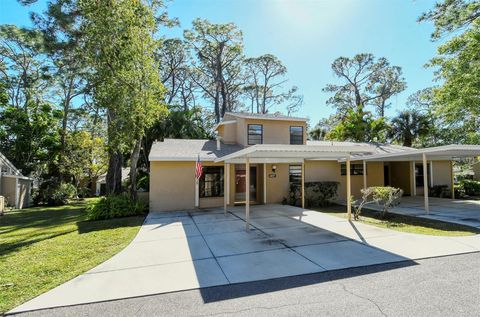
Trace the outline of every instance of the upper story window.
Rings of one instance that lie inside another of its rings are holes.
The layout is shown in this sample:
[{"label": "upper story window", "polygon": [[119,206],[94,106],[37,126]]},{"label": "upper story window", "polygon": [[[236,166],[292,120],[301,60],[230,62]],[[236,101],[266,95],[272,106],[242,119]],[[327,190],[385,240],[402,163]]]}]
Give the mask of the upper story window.
[{"label": "upper story window", "polygon": [[248,127],[248,145],[261,144],[263,143],[263,126],[258,124],[249,124]]},{"label": "upper story window", "polygon": [[[364,175],[363,164],[350,164],[350,175]],[[341,167],[341,174],[342,176],[346,175],[346,164],[342,164]]]},{"label": "upper story window", "polygon": [[290,129],[290,144],[303,144],[303,135],[304,135],[302,126],[291,126]]}]

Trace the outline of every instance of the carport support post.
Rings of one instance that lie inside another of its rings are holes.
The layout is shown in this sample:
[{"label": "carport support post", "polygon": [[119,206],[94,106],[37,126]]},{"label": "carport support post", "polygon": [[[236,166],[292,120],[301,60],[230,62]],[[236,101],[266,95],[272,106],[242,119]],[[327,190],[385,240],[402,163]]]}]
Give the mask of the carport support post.
[{"label": "carport support post", "polygon": [[246,202],[245,202],[246,222],[246,228],[247,232],[249,230],[250,216],[250,164],[249,159],[250,158],[246,157],[245,166],[246,170],[245,185],[245,198]]},{"label": "carport support post", "polygon": [[429,213],[429,208],[428,185],[428,171],[427,158],[425,153],[422,154],[423,164],[423,169],[424,189],[424,198],[425,210],[428,215]]},{"label": "carport support post", "polygon": [[451,195],[452,199],[455,199],[455,195],[454,184],[455,183],[454,179],[454,175],[453,160],[450,161],[451,178]]},{"label": "carport support post", "polygon": [[301,200],[303,210],[305,207],[305,163],[303,160],[302,164],[301,179]]},{"label": "carport support post", "polygon": [[230,164],[226,163],[225,162],[224,171],[225,175],[224,176],[224,211],[225,217],[227,214],[227,206],[229,202],[229,188],[230,182],[229,178],[230,170]]},{"label": "carport support post", "polygon": [[347,192],[347,212],[348,220],[351,220],[351,211],[352,207],[351,194],[351,183],[350,159],[350,155],[348,155],[346,159],[346,166]]},{"label": "carport support post", "polygon": [[264,163],[263,170],[263,198],[264,204],[267,204],[267,163]]},{"label": "carport support post", "polygon": [[430,184],[433,188],[434,183],[433,178],[433,162],[434,161],[430,160],[429,165],[429,174],[430,180]]},{"label": "carport support post", "polygon": [[416,162],[414,161],[412,161],[412,168],[411,166],[412,172],[411,176],[412,178],[412,196],[416,196]]},{"label": "carport support post", "polygon": [[363,189],[366,189],[367,187],[367,165],[365,160],[363,160]]}]

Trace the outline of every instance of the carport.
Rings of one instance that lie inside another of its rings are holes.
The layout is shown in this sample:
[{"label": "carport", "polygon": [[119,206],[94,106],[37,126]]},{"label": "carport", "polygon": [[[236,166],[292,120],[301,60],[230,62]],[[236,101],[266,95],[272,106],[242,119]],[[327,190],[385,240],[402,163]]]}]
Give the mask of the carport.
[{"label": "carport", "polygon": [[[442,146],[428,148],[396,153],[371,155],[363,157],[362,158],[363,163],[376,161],[379,162],[409,162],[413,165],[411,178],[413,178],[413,189],[412,196],[416,196],[415,187],[415,162],[421,161],[423,166],[423,185],[424,207],[426,214],[429,214],[430,210],[428,184],[428,179],[429,177],[433,178],[432,162],[437,161],[450,161],[450,173],[451,177],[450,186],[452,199],[455,199],[454,186],[453,162],[458,159],[475,157],[480,156],[480,145],[448,145]],[[366,182],[364,179],[364,187],[366,187]]]},{"label": "carport", "polygon": [[[305,208],[305,201],[304,197],[305,185],[305,160],[332,160],[336,161],[345,160],[347,170],[349,170],[352,156],[356,155],[372,153],[372,148],[368,146],[359,146],[355,148],[344,146],[337,146],[333,148],[331,146],[309,145],[305,145],[257,144],[226,156],[217,159],[215,162],[224,162],[226,173],[224,180],[225,195],[224,196],[224,213],[227,214],[227,205],[229,204],[230,190],[230,164],[245,164],[246,174],[246,184],[250,184],[250,164],[272,164],[288,163],[301,164],[302,168],[301,187],[301,202],[302,208]],[[246,230],[250,229],[250,195],[249,190],[246,190],[245,209],[245,214]],[[351,197],[351,178],[350,173],[347,173],[347,197]],[[350,219],[351,216],[351,201],[347,200],[347,212]],[[264,203],[266,203],[266,176],[264,175],[264,182],[263,186],[264,194]]]}]

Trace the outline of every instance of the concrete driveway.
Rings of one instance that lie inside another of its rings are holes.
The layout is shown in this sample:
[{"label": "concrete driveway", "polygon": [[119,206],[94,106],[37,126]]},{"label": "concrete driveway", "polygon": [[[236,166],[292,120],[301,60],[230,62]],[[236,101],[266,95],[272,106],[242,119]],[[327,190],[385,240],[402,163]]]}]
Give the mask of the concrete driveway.
[{"label": "concrete driveway", "polygon": [[[465,200],[441,198],[437,198],[429,197],[429,201],[430,211],[428,215],[425,213],[424,204],[424,198],[419,196],[410,197],[410,196],[402,197],[401,204],[391,210],[396,213],[449,222],[480,228],[480,200]],[[381,210],[376,205],[369,205],[368,208]]]},{"label": "concrete driveway", "polygon": [[222,209],[216,209],[190,212],[150,213],[133,242],[114,257],[82,275],[16,308],[15,312],[140,296],[221,285],[270,279],[367,265],[403,261],[434,256],[480,251],[480,236],[457,238],[433,237],[407,234],[360,224],[308,210],[282,205],[252,206],[251,213],[252,230],[245,232],[244,207],[229,208],[229,213],[225,216]]}]

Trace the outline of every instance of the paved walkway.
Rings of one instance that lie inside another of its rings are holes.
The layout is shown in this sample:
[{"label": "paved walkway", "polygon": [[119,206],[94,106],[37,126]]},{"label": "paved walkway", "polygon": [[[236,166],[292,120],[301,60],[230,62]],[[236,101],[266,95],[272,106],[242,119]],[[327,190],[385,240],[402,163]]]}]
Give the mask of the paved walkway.
[{"label": "paved walkway", "polygon": [[251,219],[253,230],[245,232],[244,211],[241,207],[231,208],[225,217],[221,209],[206,210],[193,212],[151,213],[132,243],[114,257],[82,275],[16,308],[11,312],[16,312],[155,294],[220,285],[254,281],[384,263],[406,261],[429,257],[480,251],[480,236],[462,237],[435,237],[403,233],[347,221],[339,218],[299,208],[279,205],[252,206]]},{"label": "paved walkway", "polygon": [[[444,198],[436,198],[430,197],[429,200],[430,211],[427,215],[424,208],[424,198],[419,196],[406,196],[402,197],[401,204],[392,209],[392,212],[396,213],[425,218],[461,224],[474,227],[480,228],[480,200],[455,200]],[[368,206],[368,208],[380,210],[380,207],[373,204]]]}]

